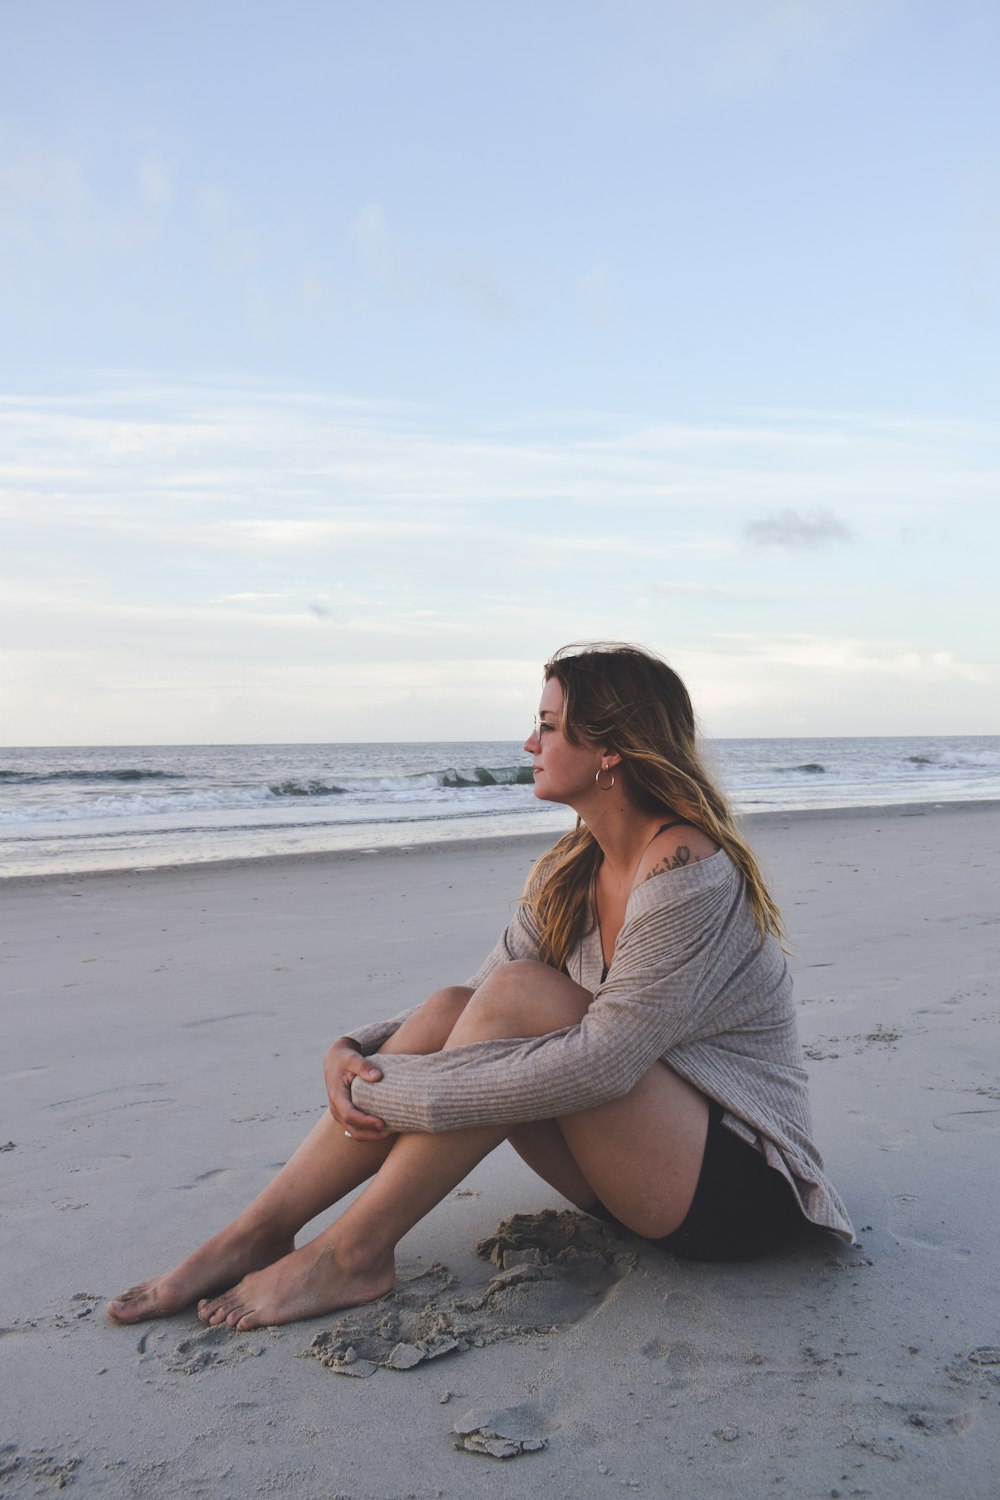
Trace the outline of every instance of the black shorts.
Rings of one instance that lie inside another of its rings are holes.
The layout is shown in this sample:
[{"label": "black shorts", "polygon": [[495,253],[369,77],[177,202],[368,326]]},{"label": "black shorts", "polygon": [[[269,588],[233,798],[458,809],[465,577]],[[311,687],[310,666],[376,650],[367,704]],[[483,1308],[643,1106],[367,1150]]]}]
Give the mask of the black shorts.
[{"label": "black shorts", "polygon": [[[694,1197],[683,1223],[672,1233],[650,1242],[681,1258],[708,1261],[748,1260],[773,1252],[803,1231],[807,1223],[788,1180],[768,1163],[759,1151],[722,1124],[723,1109],[715,1100],[709,1100],[709,1121],[704,1157]],[[600,1203],[590,1212],[613,1224],[621,1223]]]}]

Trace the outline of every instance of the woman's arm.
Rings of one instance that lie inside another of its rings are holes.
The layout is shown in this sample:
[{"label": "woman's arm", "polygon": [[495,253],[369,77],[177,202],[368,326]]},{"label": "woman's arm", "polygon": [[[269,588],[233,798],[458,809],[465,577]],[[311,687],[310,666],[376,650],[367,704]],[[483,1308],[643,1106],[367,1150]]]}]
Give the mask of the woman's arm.
[{"label": "woman's arm", "polygon": [[[385,1120],[393,1130],[434,1132],[483,1124],[515,1124],[588,1109],[624,1095],[659,1056],[697,1034],[714,995],[712,983],[705,983],[706,969],[738,967],[758,945],[749,915],[726,925],[734,889],[729,881],[662,907],[652,895],[639,899],[637,914],[623,927],[611,972],[580,1024],[542,1037],[494,1040],[457,1047],[425,1057],[402,1055],[379,1058],[384,1077],[375,1085],[356,1080],[351,1091],[356,1106]],[[734,954],[718,952],[720,942]]]}]

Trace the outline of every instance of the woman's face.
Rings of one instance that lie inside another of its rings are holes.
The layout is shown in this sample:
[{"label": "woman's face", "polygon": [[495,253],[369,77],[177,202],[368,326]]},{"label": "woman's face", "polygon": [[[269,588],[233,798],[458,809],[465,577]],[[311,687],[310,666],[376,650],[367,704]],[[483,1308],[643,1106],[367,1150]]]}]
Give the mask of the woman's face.
[{"label": "woman's face", "polygon": [[596,775],[604,758],[600,747],[587,742],[574,745],[565,738],[561,726],[564,695],[561,683],[554,676],[546,682],[540,700],[536,727],[524,744],[524,750],[532,755],[534,764],[534,793],[537,798],[575,806],[580,799],[593,793]]}]

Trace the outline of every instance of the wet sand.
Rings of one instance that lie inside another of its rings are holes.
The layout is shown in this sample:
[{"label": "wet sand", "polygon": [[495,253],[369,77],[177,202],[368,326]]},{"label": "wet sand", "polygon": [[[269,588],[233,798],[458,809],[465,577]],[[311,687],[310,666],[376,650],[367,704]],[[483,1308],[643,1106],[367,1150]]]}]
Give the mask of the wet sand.
[{"label": "wet sand", "polygon": [[766,816],[749,824],[788,921],[819,1144],[860,1232],[854,1249],[826,1236],[750,1267],[685,1264],[575,1214],[503,1146],[402,1243],[398,1292],[367,1309],[246,1335],[202,1327],[192,1313],[128,1329],[104,1321],[104,1299],[170,1264],[230,1217],[287,1157],[324,1105],[320,1057],[334,1035],[468,974],[493,943],[539,844],[533,839],[426,850],[2,883],[3,1037],[0,1167],[4,1183],[0,1496],[285,1496],[299,1500],[682,1494],[688,1500],[755,1496],[993,1497],[1000,1454],[1000,1263],[994,1193],[1000,1135],[1000,807],[983,805]]}]

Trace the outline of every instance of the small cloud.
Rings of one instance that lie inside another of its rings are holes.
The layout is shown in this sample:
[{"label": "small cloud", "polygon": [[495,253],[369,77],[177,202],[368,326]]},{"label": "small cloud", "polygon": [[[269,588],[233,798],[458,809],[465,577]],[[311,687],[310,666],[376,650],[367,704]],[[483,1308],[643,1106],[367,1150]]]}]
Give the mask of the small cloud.
[{"label": "small cloud", "polygon": [[793,548],[813,548],[836,542],[851,541],[854,533],[830,511],[818,510],[805,514],[789,509],[785,509],[772,515],[748,522],[743,529],[744,539],[754,546],[775,546]]},{"label": "small cloud", "polygon": [[346,617],[336,612],[326,605],[318,602],[313,602],[308,605],[309,610],[320,622],[331,622],[342,625],[347,623]]}]

